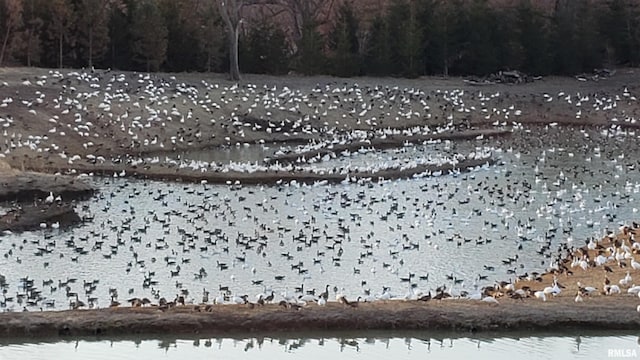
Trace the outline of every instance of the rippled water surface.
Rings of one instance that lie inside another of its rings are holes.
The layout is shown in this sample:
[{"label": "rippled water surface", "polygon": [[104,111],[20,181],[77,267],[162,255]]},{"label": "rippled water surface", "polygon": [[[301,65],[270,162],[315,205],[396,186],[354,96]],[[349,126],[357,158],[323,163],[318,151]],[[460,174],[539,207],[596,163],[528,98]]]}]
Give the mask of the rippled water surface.
[{"label": "rippled water surface", "polygon": [[[332,161],[361,166],[375,162],[446,156],[475,152],[492,153],[501,163],[462,174],[413,179],[310,186],[283,184],[276,186],[238,186],[171,183],[106,178],[96,179],[102,192],[77,208],[82,214],[94,216],[94,221],[67,231],[48,230],[0,236],[0,273],[6,276],[7,285],[2,304],[4,310],[66,309],[76,297],[99,308],[110,305],[110,289],[117,291],[120,303],[131,297],[173,300],[178,293],[198,304],[207,290],[210,302],[228,288],[230,295],[247,294],[252,301],[257,294],[275,292],[276,298],[297,296],[315,290],[317,295],[328,285],[334,299],[335,292],[342,292],[350,298],[378,296],[388,287],[394,297],[414,297],[444,284],[455,293],[549,267],[559,243],[582,244],[591,237],[601,237],[606,229],[615,230],[622,224],[637,220],[636,200],[640,188],[638,136],[630,132],[553,128],[521,130],[506,138],[465,142],[444,142],[378,153],[368,153]],[[21,284],[34,282],[30,291]],[[330,162],[310,166],[334,166]]]},{"label": "rippled water surface", "polygon": [[450,337],[416,333],[397,334],[367,333],[346,333],[335,336],[320,337],[290,334],[286,337],[232,338],[214,338],[180,339],[170,338],[150,340],[108,340],[86,339],[66,341],[26,343],[6,342],[0,345],[0,358],[5,360],[16,359],[22,360],[47,358],[58,359],[113,359],[115,355],[119,359],[206,359],[214,358],[237,359],[255,358],[266,359],[324,359],[337,356],[342,359],[510,359],[516,356],[520,359],[599,359],[619,357],[638,357],[638,336],[623,333],[554,335],[497,337],[491,335],[476,337]]}]

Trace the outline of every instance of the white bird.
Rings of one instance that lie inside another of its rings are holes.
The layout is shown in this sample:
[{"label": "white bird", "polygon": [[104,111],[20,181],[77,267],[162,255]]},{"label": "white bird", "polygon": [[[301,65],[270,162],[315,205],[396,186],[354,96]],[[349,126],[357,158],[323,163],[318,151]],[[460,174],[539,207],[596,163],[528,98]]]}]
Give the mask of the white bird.
[{"label": "white bird", "polygon": [[542,291],[536,291],[534,294],[535,297],[542,300],[542,301],[546,301],[546,294]]},{"label": "white bird", "polygon": [[626,286],[631,283],[632,279],[628,271],[627,271],[626,275],[623,279],[619,280],[619,284],[622,286]]},{"label": "white bird", "polygon": [[549,286],[544,288],[543,292],[545,295],[549,295],[550,294],[554,296],[558,295],[561,291],[562,290],[558,287],[557,283],[554,282],[553,286]]},{"label": "white bird", "polygon": [[587,295],[591,295],[593,293],[597,291],[597,289],[596,288],[591,286],[587,286],[583,288],[581,288],[579,283],[578,282],[578,287],[582,289]]},{"label": "white bird", "polygon": [[574,300],[576,303],[581,302],[583,302],[583,299],[580,293],[581,292],[578,292]]},{"label": "white bird", "polygon": [[49,204],[53,203],[55,198],[54,197],[53,193],[51,191],[48,196],[45,199],[45,203]]},{"label": "white bird", "polygon": [[222,305],[225,302],[224,297],[221,293],[220,295],[215,298],[214,300],[214,304]]},{"label": "white bird", "polygon": [[631,294],[640,294],[640,286],[634,285],[628,289],[627,292]]},{"label": "white bird", "polygon": [[239,296],[235,295],[232,299],[233,303],[238,304],[242,304],[246,303],[246,296]]},{"label": "white bird", "polygon": [[301,295],[298,299],[298,301],[301,301],[306,303],[309,302],[316,301],[316,300],[315,296],[308,294],[304,295]]},{"label": "white bird", "polygon": [[483,297],[481,301],[483,302],[495,304],[499,304],[499,303],[495,298],[490,296]]},{"label": "white bird", "polygon": [[609,295],[616,294],[620,294],[621,292],[621,291],[618,285],[610,285],[605,289],[608,296]]},{"label": "white bird", "polygon": [[386,301],[391,299],[391,294],[387,291],[385,290],[379,297],[378,295],[378,300]]},{"label": "white bird", "polygon": [[482,293],[478,292],[470,294],[469,294],[467,298],[470,300],[483,300],[482,295]]}]

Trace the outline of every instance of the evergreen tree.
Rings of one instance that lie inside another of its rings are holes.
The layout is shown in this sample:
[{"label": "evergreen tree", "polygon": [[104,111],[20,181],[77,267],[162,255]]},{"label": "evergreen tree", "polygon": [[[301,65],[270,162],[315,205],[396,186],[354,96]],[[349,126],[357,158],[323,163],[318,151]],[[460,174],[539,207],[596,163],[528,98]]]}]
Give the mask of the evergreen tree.
[{"label": "evergreen tree", "polygon": [[[423,3],[423,13],[431,10],[434,15],[431,15],[432,21],[426,22],[425,31],[425,52],[426,64],[436,72],[448,76],[462,56],[462,54],[469,31],[466,22],[465,10],[463,0],[435,0],[430,3]],[[426,17],[423,14],[421,18]]]},{"label": "evergreen tree", "polygon": [[77,41],[80,59],[81,64],[89,67],[93,67],[96,60],[100,60],[108,50],[109,40],[109,18],[111,14],[111,9],[115,7],[123,7],[122,2],[117,0],[79,0],[77,7]]},{"label": "evergreen tree", "polygon": [[491,38],[494,45],[495,57],[494,70],[512,70],[517,69],[522,70],[522,51],[521,51],[518,33],[517,18],[516,12],[511,8],[498,8],[488,7],[489,17],[494,20],[491,26]]},{"label": "evergreen tree", "polygon": [[303,25],[302,34],[296,56],[296,69],[303,74],[308,75],[313,75],[322,73],[326,65],[326,58],[324,54],[324,40],[313,22],[307,22]]},{"label": "evergreen tree", "polygon": [[242,39],[240,55],[242,68],[243,72],[262,74],[286,74],[289,66],[289,54],[286,36],[283,30],[264,18],[254,26],[250,28],[246,36]]},{"label": "evergreen tree", "polygon": [[44,24],[42,11],[45,7],[43,2],[47,0],[25,0],[23,4],[23,25],[14,38],[16,54],[14,55],[24,64],[29,67],[35,64],[39,64],[42,51],[42,45],[41,41],[42,31]]},{"label": "evergreen tree", "polygon": [[333,75],[347,77],[360,75],[361,62],[359,41],[358,37],[359,27],[359,22],[353,10],[351,3],[347,1],[340,8],[338,12],[337,18],[329,37],[329,48],[332,52],[331,59],[331,71]]},{"label": "evergreen tree", "polygon": [[168,31],[163,18],[156,1],[150,0],[141,0],[134,9],[133,21],[131,25],[132,45],[133,60],[136,62],[145,66],[146,71],[158,71],[166,58],[167,42]]},{"label": "evergreen tree", "polygon": [[44,66],[55,66],[62,68],[65,61],[65,57],[71,61],[75,58],[75,53],[66,49],[73,49],[75,45],[75,38],[72,31],[74,27],[74,17],[72,5],[69,0],[51,0],[46,2],[46,14],[45,23],[47,23],[45,37],[45,59],[51,59],[45,63]]},{"label": "evergreen tree", "polygon": [[443,36],[443,29],[439,26],[438,17],[439,6],[437,0],[419,0],[417,3],[416,21],[421,25],[422,35],[421,33],[422,42],[421,46],[422,50],[421,56],[423,60],[424,67],[421,71],[425,74],[431,74],[442,73],[442,50],[440,46],[441,40]]},{"label": "evergreen tree", "polygon": [[532,6],[531,0],[521,0],[516,9],[516,25],[518,41],[518,49],[520,53],[520,65],[521,70],[529,74],[544,75],[551,73],[549,52],[548,23],[541,12]]},{"label": "evergreen tree", "polygon": [[611,57],[613,62],[620,64],[625,64],[633,66],[640,64],[640,37],[637,29],[640,25],[640,4],[634,0],[611,0],[608,7],[607,11],[602,13],[601,20],[602,32],[606,37],[612,51]]},{"label": "evergreen tree", "polygon": [[167,45],[167,57],[164,67],[165,71],[178,72],[191,70],[200,68],[204,65],[205,55],[201,51],[202,47],[199,42],[202,41],[200,29],[201,25],[198,21],[194,21],[193,14],[197,12],[198,2],[193,0],[160,0],[160,6],[168,32]]},{"label": "evergreen tree", "polygon": [[491,13],[485,0],[474,0],[468,5],[464,7],[464,16],[465,26],[456,29],[461,32],[456,37],[465,39],[461,57],[455,68],[456,73],[463,75],[472,74],[485,75],[498,70],[496,44],[494,44],[492,26],[496,22]]},{"label": "evergreen tree", "polygon": [[134,0],[124,0],[125,7],[121,8],[112,8],[108,24],[110,41],[108,53],[106,57],[106,63],[110,67],[117,69],[130,69],[134,68],[133,57],[131,49],[130,36],[133,10],[136,5]]},{"label": "evergreen tree", "polygon": [[386,19],[378,15],[372,22],[365,48],[365,55],[364,68],[366,74],[377,76],[388,76],[392,71],[391,39],[389,30]]},{"label": "evergreen tree", "polygon": [[224,36],[224,30],[221,17],[218,11],[218,7],[210,1],[199,2],[197,19],[200,26],[199,36],[201,40],[199,44],[203,59],[203,69],[208,72],[215,71],[222,71],[221,66],[225,49]]},{"label": "evergreen tree", "polygon": [[578,6],[577,13],[577,34],[576,38],[578,47],[579,66],[582,72],[591,72],[595,69],[603,67],[606,50],[604,46],[605,42],[603,37],[599,30],[598,21],[599,14],[605,13],[602,3],[593,3],[588,0],[575,0]]},{"label": "evergreen tree", "polygon": [[553,18],[554,32],[551,42],[554,53],[554,69],[555,73],[568,75],[585,72],[591,72],[594,68],[602,67],[604,56],[604,50],[603,43],[598,30],[595,4],[591,4],[588,0],[557,0]]},{"label": "evergreen tree", "polygon": [[420,25],[417,20],[416,11],[412,3],[405,0],[393,0],[389,8],[387,16],[387,22],[389,25],[389,37],[395,40],[390,43],[391,54],[391,58],[393,66],[392,74],[410,77],[418,76],[423,68],[422,59],[423,50],[422,45],[422,31]]}]

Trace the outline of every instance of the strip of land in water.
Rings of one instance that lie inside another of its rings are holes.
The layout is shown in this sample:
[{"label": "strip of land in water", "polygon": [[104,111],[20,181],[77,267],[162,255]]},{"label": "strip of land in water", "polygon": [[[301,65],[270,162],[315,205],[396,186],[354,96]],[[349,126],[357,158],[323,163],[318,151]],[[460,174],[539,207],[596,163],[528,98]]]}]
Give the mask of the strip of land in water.
[{"label": "strip of land in water", "polygon": [[555,331],[576,329],[637,330],[640,326],[640,314],[636,313],[637,296],[601,297],[589,298],[579,305],[567,297],[552,298],[547,301],[501,299],[499,304],[491,304],[473,300],[458,299],[434,300],[428,302],[393,300],[385,302],[359,303],[357,309],[334,302],[323,307],[311,304],[298,310],[284,308],[277,305],[256,306],[251,309],[245,305],[212,305],[206,312],[203,306],[178,306],[161,312],[157,307],[111,308],[92,310],[80,310],[6,313],[0,314],[0,336],[28,336],[33,337],[98,335],[107,336],[119,336],[129,334],[196,334],[219,335],[234,333],[352,330],[450,330],[462,332],[527,330],[536,331]]}]

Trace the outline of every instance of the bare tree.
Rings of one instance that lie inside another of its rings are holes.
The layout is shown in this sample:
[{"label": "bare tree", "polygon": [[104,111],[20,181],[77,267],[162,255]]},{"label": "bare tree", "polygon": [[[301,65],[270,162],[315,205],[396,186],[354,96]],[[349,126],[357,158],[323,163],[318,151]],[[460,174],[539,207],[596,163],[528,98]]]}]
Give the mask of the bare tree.
[{"label": "bare tree", "polygon": [[240,27],[242,22],[241,11],[244,4],[245,0],[217,0],[221,16],[224,21],[226,26],[229,45],[230,77],[235,81],[240,81],[240,76],[238,54],[238,47]]},{"label": "bare tree", "polygon": [[317,26],[323,25],[328,22],[334,10],[335,0],[271,0],[271,2],[279,5],[289,16],[293,24],[292,34],[295,42],[297,43],[303,38],[304,27],[313,24]]},{"label": "bare tree", "polygon": [[4,62],[7,51],[9,40],[12,34],[21,23],[22,21],[22,13],[23,7],[22,0],[5,0],[4,3],[5,11],[4,34],[3,38],[2,47],[0,51],[0,66],[2,66]]},{"label": "bare tree", "polygon": [[240,80],[240,76],[238,54],[238,44],[241,27],[243,20],[243,8],[252,5],[268,6],[274,18],[278,16],[282,13],[286,13],[290,18],[293,25],[292,33],[293,39],[297,44],[302,39],[304,31],[304,27],[312,24],[316,26],[324,24],[328,21],[333,11],[335,0],[229,0],[216,0],[218,5],[220,14],[226,26],[229,48],[230,74],[231,79],[236,81]]}]

